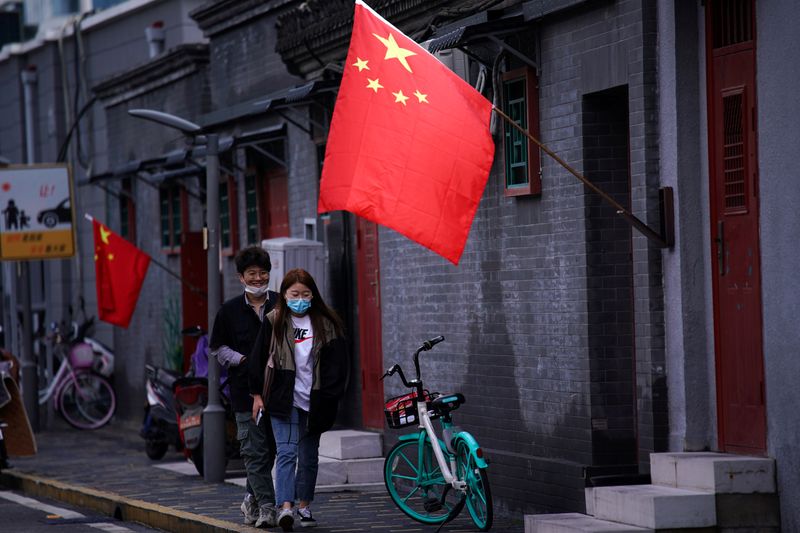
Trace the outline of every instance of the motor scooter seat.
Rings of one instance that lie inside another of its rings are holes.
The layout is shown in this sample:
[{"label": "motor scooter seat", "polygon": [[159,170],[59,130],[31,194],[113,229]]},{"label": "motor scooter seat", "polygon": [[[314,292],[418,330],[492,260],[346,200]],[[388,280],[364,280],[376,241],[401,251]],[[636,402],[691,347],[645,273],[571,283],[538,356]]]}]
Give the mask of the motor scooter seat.
[{"label": "motor scooter seat", "polygon": [[156,381],[166,386],[168,389],[172,389],[174,382],[181,376],[177,373],[163,368],[156,369],[155,377]]}]

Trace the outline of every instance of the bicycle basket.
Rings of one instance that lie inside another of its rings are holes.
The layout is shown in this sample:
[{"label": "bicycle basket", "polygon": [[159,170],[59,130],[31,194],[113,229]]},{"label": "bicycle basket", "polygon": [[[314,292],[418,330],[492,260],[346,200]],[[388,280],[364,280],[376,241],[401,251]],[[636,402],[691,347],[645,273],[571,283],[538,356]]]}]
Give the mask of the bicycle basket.
[{"label": "bicycle basket", "polygon": [[69,350],[69,359],[72,366],[76,369],[91,368],[94,361],[94,354],[91,346],[85,343],[77,343]]},{"label": "bicycle basket", "polygon": [[[398,429],[409,426],[419,424],[419,419],[417,405],[416,406],[417,398],[416,390],[406,394],[388,399],[385,404],[384,412],[388,426],[393,429]],[[424,394],[425,401],[429,402],[434,398],[436,393],[432,395],[425,389]],[[438,417],[432,414],[431,419]]]}]

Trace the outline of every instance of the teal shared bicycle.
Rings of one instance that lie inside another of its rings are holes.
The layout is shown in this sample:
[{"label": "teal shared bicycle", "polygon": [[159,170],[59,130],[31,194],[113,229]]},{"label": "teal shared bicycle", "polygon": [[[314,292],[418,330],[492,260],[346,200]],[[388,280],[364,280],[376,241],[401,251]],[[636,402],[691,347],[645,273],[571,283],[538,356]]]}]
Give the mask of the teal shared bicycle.
[{"label": "teal shared bicycle", "polygon": [[[424,388],[420,373],[419,355],[445,339],[441,336],[424,342],[413,356],[417,379],[407,380],[399,364],[394,364],[381,379],[398,373],[405,386],[414,390],[410,393],[387,400],[384,410],[388,425],[394,429],[417,425],[418,432],[401,436],[398,443],[390,450],[384,465],[384,480],[391,498],[401,511],[413,519],[425,524],[442,526],[453,519],[466,507],[474,523],[480,531],[488,531],[492,526],[493,514],[491,494],[487,472],[488,464],[481,448],[473,436],[453,423],[452,412],[466,401],[461,393],[441,394],[428,392]],[[435,418],[441,421],[442,438],[438,438],[432,422]]]}]

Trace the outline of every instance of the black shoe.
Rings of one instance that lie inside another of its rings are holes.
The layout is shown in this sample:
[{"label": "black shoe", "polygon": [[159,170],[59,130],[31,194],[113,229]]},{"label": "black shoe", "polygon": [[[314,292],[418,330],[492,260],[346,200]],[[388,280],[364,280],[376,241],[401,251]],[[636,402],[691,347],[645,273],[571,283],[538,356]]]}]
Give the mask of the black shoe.
[{"label": "black shoe", "polygon": [[314,519],[310,510],[307,506],[302,508],[298,508],[297,513],[299,518],[299,522],[301,527],[314,527],[317,525],[317,521]]},{"label": "black shoe", "polygon": [[293,531],[294,517],[294,510],[290,508],[286,509],[284,508],[279,511],[277,517],[277,522],[284,532],[289,532]]}]

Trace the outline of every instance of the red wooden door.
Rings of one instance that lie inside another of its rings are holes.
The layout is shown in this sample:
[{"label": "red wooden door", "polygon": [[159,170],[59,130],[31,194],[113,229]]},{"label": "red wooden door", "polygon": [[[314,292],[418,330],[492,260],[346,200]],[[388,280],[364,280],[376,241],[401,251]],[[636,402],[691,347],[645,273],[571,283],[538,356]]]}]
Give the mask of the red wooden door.
[{"label": "red wooden door", "polygon": [[261,233],[266,238],[289,237],[288,196],[288,176],[285,168],[281,167],[267,169],[261,178],[260,205],[260,217]]},{"label": "red wooden door", "polygon": [[719,440],[721,449],[730,452],[763,454],[766,450],[766,422],[762,336],[757,161],[755,134],[755,43],[751,37],[748,41],[723,46],[711,47],[709,87],[711,181],[710,185],[711,205],[715,335]]},{"label": "red wooden door", "polygon": [[357,237],[356,271],[357,277],[360,343],[359,348],[362,373],[362,401],[363,423],[365,427],[381,429],[384,424],[383,406],[384,402],[382,382],[380,378],[383,373],[381,315],[380,298],[380,274],[378,248],[378,228],[376,224],[357,217],[356,229]]},{"label": "red wooden door", "polygon": [[[181,237],[181,250],[180,254],[181,266],[181,276],[187,283],[181,284],[182,292],[182,306],[183,328],[199,325],[206,331],[208,330],[207,271],[207,253],[203,248],[203,238],[201,232],[184,232]],[[191,356],[195,349],[198,338],[183,336],[184,371],[188,370]],[[189,285],[196,288],[194,291]]]}]

